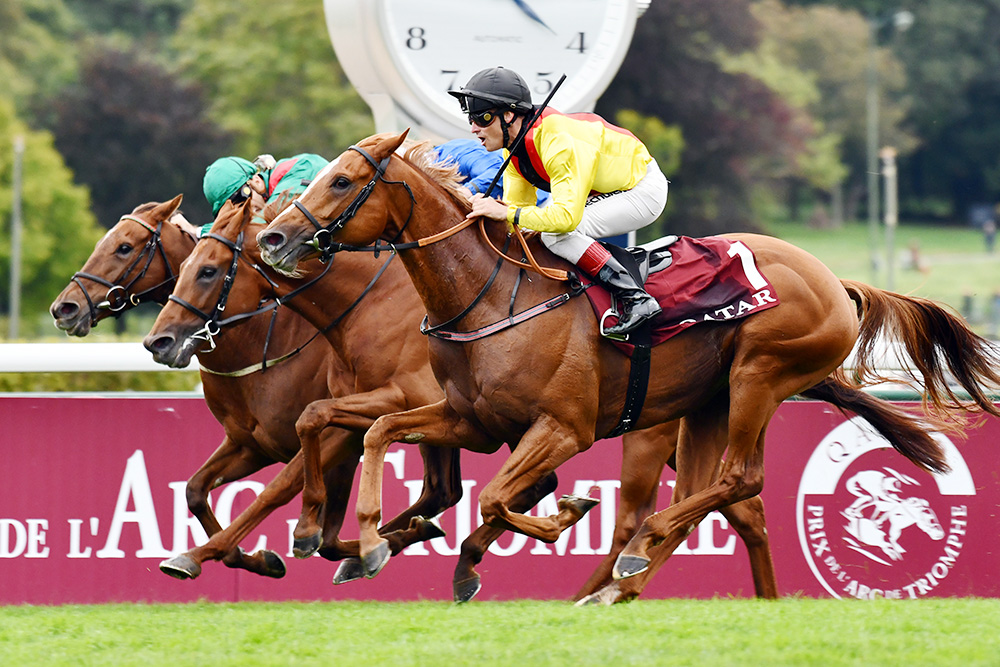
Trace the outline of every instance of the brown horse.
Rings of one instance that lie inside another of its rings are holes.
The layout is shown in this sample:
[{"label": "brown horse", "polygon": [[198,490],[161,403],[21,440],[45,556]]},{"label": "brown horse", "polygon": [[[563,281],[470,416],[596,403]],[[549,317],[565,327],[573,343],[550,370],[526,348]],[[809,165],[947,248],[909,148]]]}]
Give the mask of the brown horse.
[{"label": "brown horse", "polygon": [[[411,373],[401,377],[411,384],[402,385],[400,379],[382,380],[378,369],[411,352],[387,354],[389,340],[402,341],[417,335],[423,307],[403,267],[391,258],[375,261],[369,254],[355,253],[338,257],[318,278],[307,281],[248,270],[235,272],[226,308],[236,311],[252,307],[278,289],[283,303],[326,332],[333,347],[355,361],[355,367],[367,374],[359,380],[383,388],[399,385],[390,396],[403,398],[402,389],[422,400],[440,400],[443,396],[430,371],[427,348],[421,336],[404,347],[420,357],[407,360]],[[202,242],[185,263],[173,299],[176,303],[165,308],[146,343],[176,349],[176,342],[202,323],[196,311],[207,311],[220,298],[219,276],[224,276],[231,266],[259,264],[258,250],[240,240],[262,227],[252,224],[249,210],[226,205],[222,209],[212,230],[212,242]],[[582,591],[589,593],[608,581],[615,556],[645,516],[653,512],[661,470],[677,439],[676,421],[656,428],[626,435],[624,448],[629,472],[623,472],[622,497],[615,528],[615,549],[603,562]],[[362,395],[346,400],[319,401],[308,408],[298,423],[307,468],[323,469],[334,456],[335,443],[319,436],[327,424],[366,425],[392,406],[384,400],[365,405]],[[763,510],[758,499],[734,509],[724,508],[728,518],[748,545],[758,595],[776,597],[773,569],[763,526]],[[176,567],[188,561],[196,563],[233,548],[272,508],[266,500],[280,490],[268,490],[236,521],[206,544],[172,561]],[[454,582],[455,600],[470,600],[479,589],[479,578],[474,569],[493,539],[488,528],[473,534],[463,544]],[[356,297],[364,283],[372,286],[363,309],[337,330],[329,326]],[[553,475],[531,488],[520,503],[527,509],[556,487]],[[310,554],[319,540],[314,527],[306,527],[297,548],[302,557]],[[324,492],[334,488],[315,485],[316,473],[307,478],[305,497],[322,506]],[[343,564],[334,580],[339,583],[363,574],[356,559]],[[205,273],[216,277],[213,284],[189,277]],[[359,440],[350,458],[356,463],[363,451]],[[390,550],[394,554],[407,545],[390,539]],[[294,480],[279,476],[275,485],[294,484]],[[412,381],[422,377],[429,385],[413,386]],[[304,510],[303,517],[315,516],[315,509]],[[175,307],[183,301],[194,307]],[[159,337],[169,330],[168,341]],[[422,363],[419,375],[412,370]],[[349,483],[338,494],[351,490]],[[375,324],[390,319],[394,324]],[[240,255],[246,262],[233,262]]]},{"label": "brown horse", "polygon": [[[270,315],[264,314],[246,320],[220,337],[215,351],[198,355],[205,401],[226,432],[218,448],[187,481],[187,504],[209,536],[222,529],[209,504],[210,490],[253,473],[276,462],[289,462],[299,449],[294,420],[311,401],[329,395],[329,386],[337,381],[332,355],[326,344],[312,343],[280,364],[274,360],[306,343],[315,332],[314,328],[292,312],[279,312],[274,336],[266,346]],[[98,321],[146,301],[165,304],[184,260],[194,248],[197,241],[186,229],[178,214],[181,195],[167,202],[140,205],[122,219],[99,241],[90,257],[49,309],[57,327],[71,335],[85,336]],[[226,565],[273,577],[282,577],[286,569],[279,555],[270,550],[250,556],[235,548],[225,555]],[[271,361],[265,373],[259,370],[265,352]],[[279,391],[276,387],[296,386],[297,392]],[[98,285],[102,293],[91,292]]]},{"label": "brown horse", "polygon": [[[374,320],[386,308],[370,309],[371,304],[391,301],[393,293],[409,282],[404,271],[374,279],[381,265],[370,257],[356,257],[355,261],[339,263],[318,282],[338,285],[338,298],[328,304],[334,315],[325,314],[321,320],[326,341],[317,346],[333,352],[327,391],[308,393],[301,391],[311,377],[325,377],[325,364],[298,366],[298,377],[282,377],[282,384],[271,384],[257,393],[272,406],[256,406],[264,415],[277,408],[290,429],[289,442],[298,450],[303,421],[317,406],[361,403],[374,405],[376,410],[408,409],[403,390],[420,401],[421,391],[440,392],[430,371],[421,372],[421,359],[426,367],[425,342],[408,338],[399,328]],[[252,213],[250,200],[240,207],[227,203],[219,213],[220,220],[182,264],[177,284],[144,343],[158,362],[177,367],[186,366],[192,354],[203,354],[215,336],[224,336],[228,330],[227,320],[245,321],[248,314],[258,313],[261,302],[275,303],[277,285],[256,264],[241,257],[242,233],[228,240],[219,235],[229,218],[248,219]],[[315,467],[303,468],[305,462],[300,451],[285,459],[288,464],[246,510],[225,529],[214,533],[206,544],[164,561],[159,567],[166,573],[179,578],[197,578],[203,561],[223,559],[238,549],[239,542],[271,512],[290,501],[302,488],[303,474],[323,489],[321,539],[310,549],[333,561],[357,554],[357,545],[338,539],[361,450],[361,434],[373,420],[357,414],[345,429],[331,429],[323,435],[328,445]],[[457,451],[421,448],[425,465],[424,490],[415,504],[381,528],[398,551],[415,542],[442,535],[440,529],[420,517],[436,515],[461,499],[461,485]],[[238,286],[252,284],[257,277],[267,287],[249,300]],[[292,408],[279,400],[293,395],[298,403]],[[322,428],[305,435],[318,440]],[[222,254],[226,257],[222,265],[213,264]],[[275,327],[274,337],[284,336],[279,327]],[[218,319],[224,310],[226,321]],[[333,491],[327,498],[326,487]]]},{"label": "brown horse", "polygon": [[[429,326],[475,331],[490,326],[496,334],[463,343],[433,337],[430,342],[431,365],[445,390],[446,400],[407,412],[383,416],[368,430],[357,506],[362,558],[367,575],[374,576],[386,561],[389,547],[377,531],[385,450],[393,442],[416,442],[494,452],[503,441],[518,443],[498,474],[479,494],[484,526],[513,530],[544,541],[553,541],[590,507],[582,502],[563,502],[557,515],[535,518],[516,511],[511,500],[615,427],[622,412],[628,376],[627,358],[599,335],[596,319],[587,300],[559,297],[568,292],[562,282],[546,280],[519,281],[521,262],[497,264],[495,246],[503,245],[507,229],[479,221],[481,236],[468,229],[468,203],[444,182],[395,153],[405,134],[370,137],[344,153],[315,178],[309,188],[258,237],[266,261],[287,273],[318,250],[371,244],[381,237],[395,246],[423,301]],[[956,407],[1000,413],[987,398],[981,385],[1000,383],[988,342],[973,334],[960,319],[933,303],[838,280],[819,260],[778,238],[736,233],[723,238],[750,250],[781,304],[742,320],[696,325],[653,348],[648,393],[637,427],[644,428],[683,416],[676,456],[677,482],[672,506],[647,518],[617,559],[613,576],[623,579],[654,570],[709,512],[759,494],[763,485],[763,453],[765,428],[781,401],[800,393],[861,414],[903,454],[925,470],[946,469],[942,450],[918,419],[848,382],[838,368],[858,341],[862,369],[878,334],[901,340],[928,387],[927,400],[942,412]],[[534,304],[564,302],[512,328],[502,328],[513,312],[512,303]],[[948,370],[974,399],[974,405],[957,405],[946,384]],[[536,242],[529,248],[547,264],[559,263]],[[942,425],[935,415],[928,423]]]}]

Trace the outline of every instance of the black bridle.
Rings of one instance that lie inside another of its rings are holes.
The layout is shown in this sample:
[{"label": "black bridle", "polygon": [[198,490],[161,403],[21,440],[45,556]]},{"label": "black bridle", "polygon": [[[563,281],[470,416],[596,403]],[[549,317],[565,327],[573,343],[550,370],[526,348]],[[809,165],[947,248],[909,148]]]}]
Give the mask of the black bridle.
[{"label": "black bridle", "polygon": [[[332,234],[340,230],[355,216],[362,205],[367,201],[378,181],[382,181],[388,184],[400,184],[405,188],[410,198],[411,206],[409,215],[396,237],[400,236],[412,216],[415,205],[415,199],[409,185],[404,181],[392,181],[385,178],[385,173],[392,156],[392,152],[380,161],[376,161],[368,152],[356,145],[351,145],[348,150],[352,150],[360,154],[371,164],[375,171],[371,179],[339,215],[324,227],[299,199],[294,200],[293,204],[317,230],[310,241],[305,243],[320,252],[320,260],[325,262],[336,252],[341,250],[362,251],[373,251],[377,257],[379,252],[387,247],[377,244],[367,247],[353,246],[332,242]],[[393,250],[407,248],[415,244],[395,244],[391,241],[387,248]]]},{"label": "black bridle", "polygon": [[[177,276],[173,272],[162,244],[162,229],[164,221],[160,221],[155,229],[139,218],[129,215],[124,215],[119,222],[127,220],[136,222],[150,232],[151,236],[133,262],[128,265],[120,277],[114,281],[109,281],[101,277],[80,271],[75,273],[71,279],[81,290],[88,304],[91,326],[96,324],[99,310],[108,310],[117,317],[126,309],[136,307],[151,295],[176,282]],[[158,254],[162,259],[167,275],[165,280],[137,294],[130,293],[131,287],[145,276],[151,265],[153,260]],[[95,303],[80,279],[86,279],[108,288],[103,301]],[[122,284],[142,262],[141,268],[127,284]]]},{"label": "black bridle", "polygon": [[[216,348],[214,337],[220,333],[223,326],[238,322],[268,311],[273,311],[272,317],[265,343],[265,357],[279,303],[276,299],[252,312],[243,313],[227,318],[222,318],[237,272],[242,253],[244,231],[241,230],[235,242],[215,233],[209,233],[201,239],[213,239],[227,246],[233,252],[233,257],[223,281],[222,289],[211,313],[204,311],[173,294],[169,295],[168,300],[178,304],[205,321],[205,326],[190,336],[188,341],[203,340],[209,344],[209,352]],[[279,287],[257,264],[250,264],[276,291]]]}]

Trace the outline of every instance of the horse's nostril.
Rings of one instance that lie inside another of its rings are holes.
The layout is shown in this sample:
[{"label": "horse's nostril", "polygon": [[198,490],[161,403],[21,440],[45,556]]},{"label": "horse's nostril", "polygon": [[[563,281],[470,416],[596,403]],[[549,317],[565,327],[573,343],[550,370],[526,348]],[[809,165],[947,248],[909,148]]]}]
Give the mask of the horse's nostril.
[{"label": "horse's nostril", "polygon": [[145,345],[147,349],[153,352],[161,352],[168,349],[172,346],[174,340],[172,336],[164,335],[155,338],[151,341],[146,340]]},{"label": "horse's nostril", "polygon": [[74,315],[79,311],[79,306],[76,304],[68,301],[57,304],[52,311],[54,316],[61,318],[68,318]]},{"label": "horse's nostril", "polygon": [[284,241],[284,237],[281,233],[271,232],[261,236],[260,241],[261,245],[273,249],[281,246]]}]

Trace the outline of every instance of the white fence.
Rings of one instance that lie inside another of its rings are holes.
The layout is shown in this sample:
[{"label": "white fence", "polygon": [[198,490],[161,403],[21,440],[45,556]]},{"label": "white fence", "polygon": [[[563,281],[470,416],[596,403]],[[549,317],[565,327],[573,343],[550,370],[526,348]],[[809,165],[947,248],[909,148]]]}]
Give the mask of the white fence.
[{"label": "white fence", "polygon": [[189,370],[197,370],[197,364],[191,364],[185,369],[172,369],[156,363],[140,342],[128,343],[96,343],[83,341],[59,343],[12,343],[0,344],[0,372],[111,372]]}]

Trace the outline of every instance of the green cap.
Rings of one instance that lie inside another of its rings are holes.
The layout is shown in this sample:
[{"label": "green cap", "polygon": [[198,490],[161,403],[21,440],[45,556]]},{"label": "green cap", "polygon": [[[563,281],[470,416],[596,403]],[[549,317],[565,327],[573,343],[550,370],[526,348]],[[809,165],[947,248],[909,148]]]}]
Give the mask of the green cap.
[{"label": "green cap", "polygon": [[217,159],[207,168],[203,181],[203,188],[205,196],[212,207],[213,215],[217,215],[225,201],[234,195],[239,189],[243,185],[259,172],[257,167],[249,161],[239,157],[231,156]]}]

